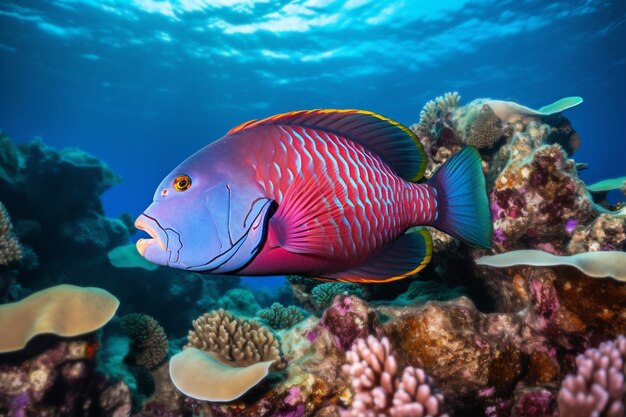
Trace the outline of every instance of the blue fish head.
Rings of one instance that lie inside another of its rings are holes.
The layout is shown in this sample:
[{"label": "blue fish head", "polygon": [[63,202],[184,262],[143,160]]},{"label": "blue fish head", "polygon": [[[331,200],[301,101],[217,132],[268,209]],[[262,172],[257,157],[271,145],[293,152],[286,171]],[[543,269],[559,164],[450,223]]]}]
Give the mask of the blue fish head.
[{"label": "blue fish head", "polygon": [[135,226],[151,235],[149,239],[140,239],[137,243],[138,252],[149,261],[156,264],[185,270],[219,274],[233,273],[247,265],[256,255],[265,239],[267,222],[273,210],[273,201],[264,197],[258,184],[248,181],[245,166],[235,166],[216,160],[205,150],[194,155],[180,165],[165,178],[156,190],[152,204],[137,218]]}]

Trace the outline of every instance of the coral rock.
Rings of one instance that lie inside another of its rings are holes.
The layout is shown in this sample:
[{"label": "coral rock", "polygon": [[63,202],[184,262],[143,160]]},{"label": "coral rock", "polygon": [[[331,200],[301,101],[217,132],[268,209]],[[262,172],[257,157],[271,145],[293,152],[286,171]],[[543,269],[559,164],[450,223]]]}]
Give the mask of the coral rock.
[{"label": "coral rock", "polygon": [[0,415],[19,416],[27,417],[57,415],[84,417],[93,416],[112,416],[121,417],[130,415],[131,403],[130,392],[127,386],[122,382],[111,381],[97,371],[92,348],[98,344],[93,334],[65,341],[55,336],[40,336],[21,352],[0,355]]},{"label": "coral rock", "polygon": [[407,308],[394,319],[385,324],[383,331],[387,334],[394,345],[403,347],[397,354],[398,366],[418,366],[431,376],[452,406],[461,408],[468,412],[478,412],[481,408],[478,400],[480,391],[489,387],[496,393],[511,393],[516,382],[523,376],[525,356],[519,347],[525,343],[520,339],[529,334],[529,330],[518,317],[500,314],[492,314],[486,315],[479,313],[467,299],[462,298],[451,302],[441,303],[428,302],[424,307]]},{"label": "coral rock", "polygon": [[364,339],[371,334],[377,334],[379,325],[378,321],[374,312],[364,301],[357,297],[341,295],[336,297],[332,306],[325,311],[320,323],[332,336],[337,347],[344,351],[348,351],[356,339]]}]

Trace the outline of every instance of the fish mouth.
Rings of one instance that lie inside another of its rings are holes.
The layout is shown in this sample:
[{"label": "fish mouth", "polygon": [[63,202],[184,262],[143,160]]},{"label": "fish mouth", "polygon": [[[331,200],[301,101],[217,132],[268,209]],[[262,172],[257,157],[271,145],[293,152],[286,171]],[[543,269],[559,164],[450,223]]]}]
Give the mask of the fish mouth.
[{"label": "fish mouth", "polygon": [[148,248],[156,244],[158,245],[163,252],[167,252],[167,244],[168,238],[166,232],[158,223],[155,219],[143,213],[135,220],[135,227],[149,234],[151,238],[142,238],[137,241],[136,246],[137,249],[140,254],[145,257],[145,253]]}]

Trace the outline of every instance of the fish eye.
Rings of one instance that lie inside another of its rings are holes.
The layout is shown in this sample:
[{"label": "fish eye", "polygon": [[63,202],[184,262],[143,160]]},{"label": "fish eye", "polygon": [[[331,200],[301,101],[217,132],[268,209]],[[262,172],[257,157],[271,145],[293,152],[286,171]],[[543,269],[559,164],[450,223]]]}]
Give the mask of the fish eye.
[{"label": "fish eye", "polygon": [[173,186],[175,190],[181,192],[186,190],[190,188],[191,184],[191,179],[189,176],[185,175],[180,175],[175,178],[173,182]]}]

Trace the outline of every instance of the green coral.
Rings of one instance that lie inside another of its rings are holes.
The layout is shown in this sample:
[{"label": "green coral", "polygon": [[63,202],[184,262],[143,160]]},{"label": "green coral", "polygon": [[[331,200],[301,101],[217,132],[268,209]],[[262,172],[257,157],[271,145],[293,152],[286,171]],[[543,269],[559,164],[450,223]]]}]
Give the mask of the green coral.
[{"label": "green coral", "polygon": [[361,298],[364,298],[364,293],[361,287],[353,283],[333,282],[321,284],[313,288],[311,292],[311,296],[314,306],[318,311],[322,311],[329,307],[337,295],[354,295]]},{"label": "green coral", "polygon": [[417,280],[412,282],[405,293],[407,297],[413,300],[426,301],[431,300],[444,301],[456,298],[462,296],[464,293],[464,287],[450,287],[441,282],[429,280],[427,281]]},{"label": "green coral", "polygon": [[155,319],[148,315],[140,313],[131,313],[122,317],[121,322],[122,332],[131,339],[131,344],[129,354],[126,359],[132,364],[149,369],[156,369],[165,359],[168,352],[168,341],[164,329]]},{"label": "green coral", "polygon": [[292,305],[286,307],[279,303],[273,303],[271,307],[259,311],[258,316],[274,329],[287,329],[304,320],[306,312],[302,309]]},{"label": "green coral", "polygon": [[286,276],[287,281],[291,283],[292,284],[301,284],[308,285],[315,282],[313,279],[298,275],[290,275]]},{"label": "green coral", "polygon": [[246,289],[240,288],[235,288],[228,291],[221,297],[217,301],[213,307],[217,309],[223,309],[227,311],[233,311],[240,315],[243,315],[249,317],[254,317],[261,308],[252,292]]}]

